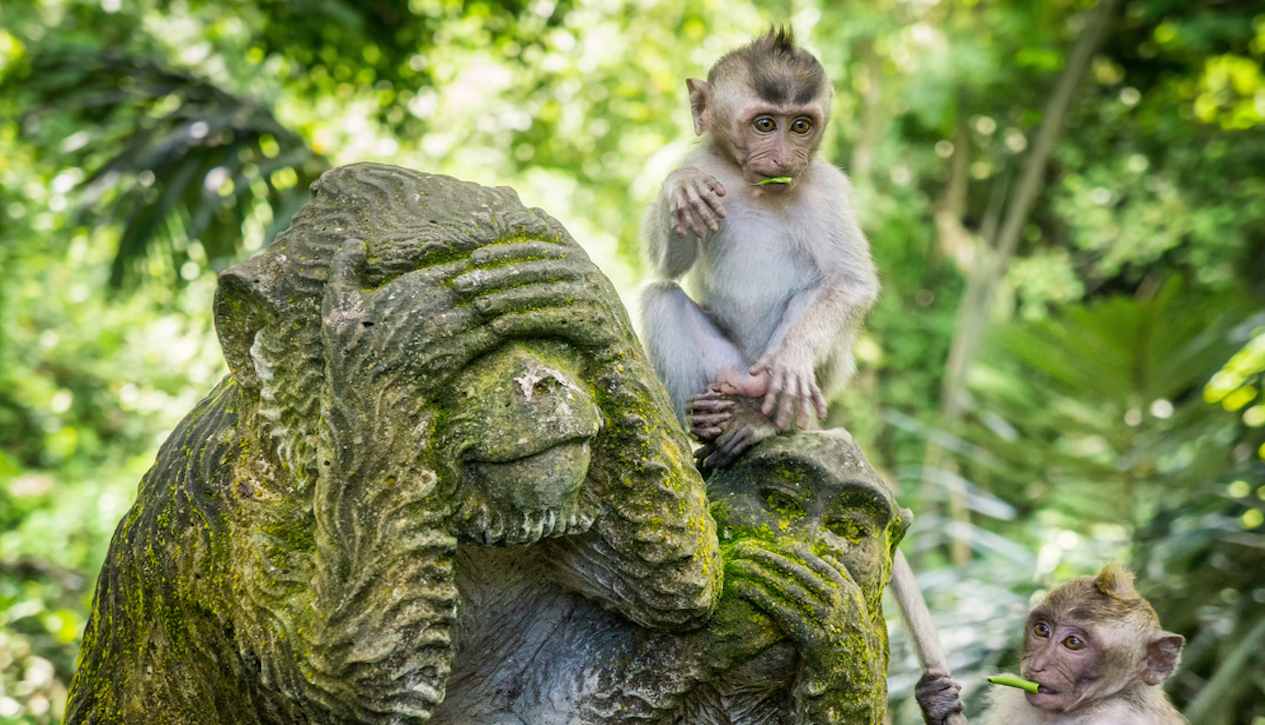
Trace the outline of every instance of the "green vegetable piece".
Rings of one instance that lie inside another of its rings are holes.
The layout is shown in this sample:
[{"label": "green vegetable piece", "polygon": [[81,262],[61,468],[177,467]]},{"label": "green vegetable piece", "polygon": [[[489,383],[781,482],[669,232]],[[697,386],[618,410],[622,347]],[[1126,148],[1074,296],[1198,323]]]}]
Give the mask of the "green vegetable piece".
[{"label": "green vegetable piece", "polygon": [[1019,688],[1028,692],[1035,693],[1039,691],[1039,684],[1035,682],[1011,675],[1005,674],[987,677],[988,681],[1000,685]]},{"label": "green vegetable piece", "polygon": [[780,184],[789,184],[793,181],[791,177],[781,176],[783,177],[769,177],[753,184],[752,185],[758,186],[775,183]]}]

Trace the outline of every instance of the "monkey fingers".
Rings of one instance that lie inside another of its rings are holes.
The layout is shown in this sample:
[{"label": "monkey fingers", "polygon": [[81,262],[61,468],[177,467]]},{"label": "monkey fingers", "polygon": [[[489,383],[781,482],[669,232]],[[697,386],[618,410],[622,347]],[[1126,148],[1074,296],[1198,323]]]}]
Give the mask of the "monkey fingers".
[{"label": "monkey fingers", "polygon": [[[860,591],[858,586],[852,579],[850,573],[838,560],[828,554],[820,556],[814,554],[807,545],[799,544],[787,546],[787,550],[799,556],[806,566],[814,570],[823,583],[829,582],[842,591]],[[833,592],[825,592],[829,595],[833,595]]]},{"label": "monkey fingers", "polygon": [[945,725],[950,715],[964,711],[964,706],[960,699],[961,686],[953,680],[944,669],[933,668],[926,671],[915,686],[915,698],[923,712],[925,721],[930,725]]},{"label": "monkey fingers", "polygon": [[727,213],[719,197],[724,195],[724,189],[713,177],[701,173],[681,183],[672,194],[672,212],[675,223],[674,229],[679,237],[684,238],[686,227],[698,238],[704,238],[708,231],[714,232],[719,229],[718,218],[722,219],[726,217]]},{"label": "monkey fingers", "polygon": [[560,245],[542,241],[529,241],[506,244],[498,244],[486,246],[475,250],[470,256],[470,261],[477,265],[489,263],[502,264],[531,259],[564,259],[571,255],[580,255],[577,250]]},{"label": "monkey fingers", "polygon": [[[798,378],[791,370],[783,367],[773,367],[771,371],[770,383],[761,408],[762,412],[767,416],[773,417],[776,426],[783,430],[787,429],[794,404],[799,399]],[[776,417],[771,415],[777,410]]]},{"label": "monkey fingers", "polygon": [[701,441],[708,441],[724,432],[723,424],[727,422],[732,417],[728,414],[718,414],[716,415],[691,415],[687,417],[691,433]]},{"label": "monkey fingers", "polygon": [[686,416],[692,433],[701,440],[707,441],[721,434],[725,424],[733,418],[732,408],[737,404],[719,391],[710,390],[690,398],[686,403]]},{"label": "monkey fingers", "polygon": [[535,260],[488,268],[477,268],[459,276],[453,281],[454,288],[463,295],[476,295],[508,287],[521,287],[533,284],[582,279],[587,270],[577,264],[569,264],[562,260]]},{"label": "monkey fingers", "polygon": [[[748,541],[740,544],[731,551],[740,558],[732,561],[732,571],[748,576],[755,570],[759,570],[765,578],[779,579],[778,585],[796,589],[794,598],[806,606],[812,605],[812,599],[827,600],[837,597],[836,587],[843,586],[835,581],[839,578],[839,574],[822,562],[805,547],[792,545],[786,549],[798,555],[799,560],[789,557],[785,553],[773,551]],[[770,570],[778,576],[770,578]]]},{"label": "monkey fingers", "polygon": [[761,583],[746,579],[737,579],[726,582],[726,589],[733,592],[750,603],[771,618],[785,634],[798,644],[808,643],[813,639],[811,632],[812,625],[807,621],[804,613],[781,596],[777,596],[771,592],[778,592],[777,585]]},{"label": "monkey fingers", "polygon": [[754,428],[738,421],[730,421],[729,425],[712,441],[706,446],[696,451],[695,456],[702,467],[715,468],[725,468],[734,462],[740,454],[756,442]]},{"label": "monkey fingers", "polygon": [[469,307],[478,313],[479,317],[484,320],[515,312],[525,312],[544,308],[567,307],[575,303],[577,290],[574,281],[554,284],[536,284],[518,287],[512,287],[488,293],[474,299]]},{"label": "monkey fingers", "polygon": [[[431,342],[453,335],[470,324],[470,313],[450,307],[451,293],[438,284],[461,268],[463,263],[452,263],[415,271],[401,276],[370,292],[362,292],[366,248],[360,240],[348,238],[332,260],[322,302],[322,330],[327,348],[338,351],[338,358],[347,363],[390,347],[408,344],[414,347],[414,355],[425,356],[435,351]],[[445,309],[420,321],[411,312],[420,304],[424,307]]]},{"label": "monkey fingers", "polygon": [[505,338],[563,337],[581,346],[595,348],[608,347],[619,340],[610,312],[600,305],[576,303],[563,306],[521,312],[509,312],[491,321],[488,325],[493,332]]}]

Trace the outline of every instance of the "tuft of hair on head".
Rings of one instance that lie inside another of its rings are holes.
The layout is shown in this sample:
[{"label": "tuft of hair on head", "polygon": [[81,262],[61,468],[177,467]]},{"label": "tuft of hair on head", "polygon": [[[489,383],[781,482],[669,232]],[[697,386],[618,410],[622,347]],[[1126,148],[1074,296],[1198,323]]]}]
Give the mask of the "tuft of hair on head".
[{"label": "tuft of hair on head", "polygon": [[734,81],[740,81],[750,86],[760,98],[770,103],[781,104],[790,103],[805,104],[824,92],[832,92],[823,67],[816,57],[796,44],[793,32],[789,27],[771,26],[766,33],[747,44],[724,55],[709,71],[707,81],[709,85]]},{"label": "tuft of hair on head", "polygon": [[1095,579],[1095,586],[1099,592],[1111,598],[1126,601],[1140,598],[1134,587],[1134,574],[1123,568],[1118,561],[1113,560],[1104,566]]},{"label": "tuft of hair on head", "polygon": [[754,50],[772,55],[793,55],[798,49],[795,42],[793,29],[785,26],[770,26],[769,30],[762,36],[752,41],[749,45]]},{"label": "tuft of hair on head", "polygon": [[1052,590],[1045,599],[1045,606],[1059,618],[1067,617],[1099,622],[1120,619],[1140,624],[1148,623],[1158,630],[1159,620],[1153,608],[1133,587],[1134,575],[1126,570],[1118,562],[1110,562],[1096,575],[1084,576],[1068,581]]}]

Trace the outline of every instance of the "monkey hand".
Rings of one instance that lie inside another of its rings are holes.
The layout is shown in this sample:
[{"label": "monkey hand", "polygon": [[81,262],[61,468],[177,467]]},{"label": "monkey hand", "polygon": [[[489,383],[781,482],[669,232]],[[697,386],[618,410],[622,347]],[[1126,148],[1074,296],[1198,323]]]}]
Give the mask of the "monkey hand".
[{"label": "monkey hand", "polygon": [[793,688],[796,722],[831,723],[880,723],[887,693],[878,680],[885,675],[881,642],[873,629],[862,591],[842,564],[831,555],[817,556],[804,544],[789,545],[779,552],[767,550],[750,541],[736,546],[726,564],[731,573],[726,585],[770,617],[797,646],[802,663]]},{"label": "monkey hand", "polygon": [[945,725],[952,714],[962,712],[964,707],[960,699],[961,686],[951,678],[946,671],[937,668],[926,671],[915,687],[915,697],[922,711],[925,725]]},{"label": "monkey hand", "polygon": [[771,416],[776,408],[776,425],[783,430],[788,429],[794,409],[798,408],[796,424],[799,429],[806,428],[810,420],[810,411],[815,411],[819,420],[826,417],[826,401],[816,382],[812,355],[801,353],[783,344],[779,349],[760,358],[750,369],[752,376],[767,372],[769,376],[768,386],[761,409],[764,415]]},{"label": "monkey hand", "polygon": [[700,238],[719,229],[719,220],[727,216],[721,199],[727,192],[715,177],[692,167],[682,167],[669,174],[664,183],[663,192],[669,203],[675,232],[679,238],[685,238],[687,230]]},{"label": "monkey hand", "polygon": [[862,592],[844,566],[830,555],[817,556],[805,544],[791,544],[778,551],[771,550],[754,541],[745,541],[734,547],[726,561],[729,576],[727,586],[769,616],[798,647],[802,660],[813,666],[830,668],[837,664],[839,649],[862,650],[850,654],[869,660],[872,635],[868,630],[870,620]]}]

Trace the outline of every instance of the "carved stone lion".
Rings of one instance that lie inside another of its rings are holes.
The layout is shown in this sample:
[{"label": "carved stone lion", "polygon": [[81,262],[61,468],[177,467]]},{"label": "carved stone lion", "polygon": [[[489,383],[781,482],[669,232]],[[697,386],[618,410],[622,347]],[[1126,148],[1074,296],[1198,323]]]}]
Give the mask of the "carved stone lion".
[{"label": "carved stone lion", "polygon": [[185,418],[164,445],[115,535],[98,587],[68,705],[68,723],[421,723],[450,690],[461,592],[484,578],[490,588],[514,578],[512,568],[463,573],[458,552],[472,546],[518,557],[560,591],[584,597],[653,632],[695,628],[713,613],[722,577],[715,530],[685,437],[632,332],[615,291],[560,224],[539,210],[526,209],[509,188],[490,188],[384,165],[358,164],[329,171],[313,187],[313,198],[266,252],[221,274],[215,302],[216,325],[231,374]]}]

